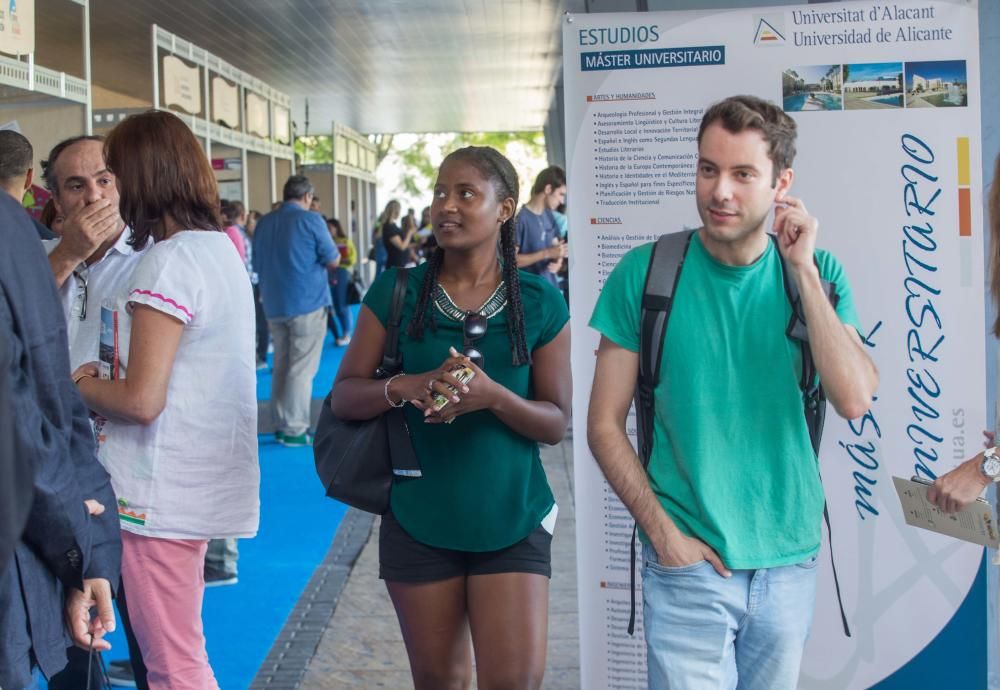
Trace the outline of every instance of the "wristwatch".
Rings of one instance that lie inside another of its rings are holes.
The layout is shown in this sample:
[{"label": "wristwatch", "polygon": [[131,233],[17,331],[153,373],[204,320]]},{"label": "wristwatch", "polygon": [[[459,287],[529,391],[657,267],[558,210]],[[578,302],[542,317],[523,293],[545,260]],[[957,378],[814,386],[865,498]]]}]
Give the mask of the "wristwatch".
[{"label": "wristwatch", "polygon": [[1000,456],[998,458],[997,447],[992,447],[984,451],[983,459],[980,468],[983,475],[995,483],[1000,481]]}]

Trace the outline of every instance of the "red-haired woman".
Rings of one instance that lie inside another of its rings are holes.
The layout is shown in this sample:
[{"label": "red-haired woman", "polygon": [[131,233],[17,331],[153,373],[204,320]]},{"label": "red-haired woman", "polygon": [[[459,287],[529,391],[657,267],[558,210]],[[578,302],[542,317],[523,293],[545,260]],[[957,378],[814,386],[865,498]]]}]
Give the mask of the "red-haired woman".
[{"label": "red-haired woman", "polygon": [[118,364],[113,361],[115,337],[102,342],[102,367],[111,379],[100,378],[97,362],[81,366],[73,375],[89,408],[108,420],[100,433],[100,459],[110,474],[118,499],[123,538],[122,576],[128,591],[133,624],[153,688],[210,690],[218,687],[207,657],[201,618],[204,555],[209,538],[255,536],[259,512],[254,351],[254,310],[247,272],[220,223],[218,189],[210,166],[192,132],[174,114],[150,112],[126,118],[107,138],[104,153],[119,187],[121,216],[133,230],[132,244],[142,247],[150,236],[155,242],[137,266],[124,294],[109,308],[101,337],[112,332],[117,317]]}]

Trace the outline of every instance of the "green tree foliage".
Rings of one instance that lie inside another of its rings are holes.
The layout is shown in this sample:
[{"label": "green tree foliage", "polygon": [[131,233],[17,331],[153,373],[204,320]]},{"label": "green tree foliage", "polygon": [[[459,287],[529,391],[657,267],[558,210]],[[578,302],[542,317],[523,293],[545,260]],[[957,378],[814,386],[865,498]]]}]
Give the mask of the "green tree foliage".
[{"label": "green tree foliage", "polygon": [[434,179],[436,175],[436,164],[432,161],[427,149],[429,144],[425,138],[420,138],[410,147],[396,152],[403,167],[403,173],[400,184],[407,194],[418,196],[430,186],[426,182]]},{"label": "green tree foliage", "polygon": [[330,135],[301,136],[294,141],[294,152],[298,165],[320,165],[333,163],[333,139]]},{"label": "green tree foliage", "polygon": [[[544,160],[545,154],[544,135],[540,132],[478,132],[447,135],[443,143],[441,134],[418,134],[415,143],[408,146],[394,145],[395,140],[392,134],[369,135],[369,139],[376,148],[376,166],[391,153],[398,157],[403,169],[401,189],[413,196],[419,196],[432,186],[441,157],[459,148],[467,146],[490,146],[506,154],[509,146],[516,145],[523,147],[533,157]],[[333,138],[328,135],[301,136],[295,140],[294,149],[298,165],[327,165],[333,163]]]},{"label": "green tree foliage", "polygon": [[526,146],[535,154],[541,156],[545,151],[544,138],[542,132],[486,132],[484,133],[469,133],[457,134],[448,152],[466,146],[489,146],[503,152],[509,144],[517,142]]},{"label": "green tree foliage", "polygon": [[495,132],[457,133],[439,147],[430,145],[429,138],[440,135],[419,135],[416,142],[408,148],[394,151],[398,156],[403,167],[401,186],[409,194],[416,196],[422,194],[433,185],[440,162],[440,158],[455,150],[468,146],[487,146],[492,147],[507,155],[508,146],[518,144],[526,148],[530,155],[544,160],[545,152],[544,135],[540,132]]},{"label": "green tree foliage", "polygon": [[367,136],[376,149],[376,167],[380,164],[392,149],[394,134],[374,134]]}]

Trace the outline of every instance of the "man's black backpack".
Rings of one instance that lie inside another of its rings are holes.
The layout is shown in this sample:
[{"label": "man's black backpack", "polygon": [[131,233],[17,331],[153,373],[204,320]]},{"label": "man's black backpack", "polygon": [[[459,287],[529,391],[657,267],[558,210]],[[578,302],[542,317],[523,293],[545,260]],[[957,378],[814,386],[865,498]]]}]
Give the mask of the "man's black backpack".
[{"label": "man's black backpack", "polygon": [[[641,305],[639,371],[635,397],[638,445],[638,454],[644,470],[648,468],[653,448],[654,390],[659,381],[664,339],[671,310],[674,292],[679,280],[684,261],[694,230],[662,235],[656,243],[649,264]],[[785,334],[800,344],[802,362],[799,386],[802,392],[804,413],[814,451],[818,457],[826,410],[826,400],[810,350],[803,308],[797,285],[789,276],[779,251],[785,293],[793,312]],[[631,610],[628,629],[630,635],[634,633],[635,613],[635,591],[636,531],[634,527],[631,543]],[[841,599],[839,582],[834,563],[833,574],[845,635],[851,635]],[[834,308],[838,300],[834,284],[823,280],[823,288]],[[824,518],[832,551],[832,538],[828,509],[824,502]]]}]

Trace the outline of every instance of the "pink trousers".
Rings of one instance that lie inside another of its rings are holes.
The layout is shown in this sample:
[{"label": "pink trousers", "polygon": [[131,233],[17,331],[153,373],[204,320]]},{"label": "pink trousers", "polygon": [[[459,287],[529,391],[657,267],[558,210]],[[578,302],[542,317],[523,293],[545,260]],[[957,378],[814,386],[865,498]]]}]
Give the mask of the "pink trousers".
[{"label": "pink trousers", "polygon": [[185,540],[144,537],[122,530],[122,575],[124,586],[128,594],[128,606],[132,624],[148,673],[149,686],[154,690],[219,690],[208,659],[201,617],[204,588],[204,558],[208,540]]}]

